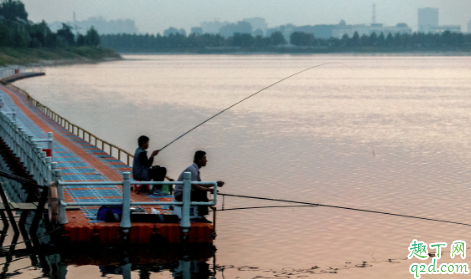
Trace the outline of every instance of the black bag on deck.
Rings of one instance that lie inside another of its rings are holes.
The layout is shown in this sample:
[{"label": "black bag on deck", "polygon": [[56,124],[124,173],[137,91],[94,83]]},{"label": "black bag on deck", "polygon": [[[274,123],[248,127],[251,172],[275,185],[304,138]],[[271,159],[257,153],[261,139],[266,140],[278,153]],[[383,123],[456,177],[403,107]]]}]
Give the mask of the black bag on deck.
[{"label": "black bag on deck", "polygon": [[177,215],[173,215],[155,214],[131,214],[131,222],[136,222],[157,223],[178,223],[179,219]]},{"label": "black bag on deck", "polygon": [[158,165],[154,166],[152,166],[148,169],[149,173],[149,178],[154,181],[164,181],[167,171],[165,167],[162,167]]},{"label": "black bag on deck", "polygon": [[106,222],[116,222],[120,221],[122,213],[122,205],[103,205],[98,210],[96,219],[99,220],[103,220]]}]

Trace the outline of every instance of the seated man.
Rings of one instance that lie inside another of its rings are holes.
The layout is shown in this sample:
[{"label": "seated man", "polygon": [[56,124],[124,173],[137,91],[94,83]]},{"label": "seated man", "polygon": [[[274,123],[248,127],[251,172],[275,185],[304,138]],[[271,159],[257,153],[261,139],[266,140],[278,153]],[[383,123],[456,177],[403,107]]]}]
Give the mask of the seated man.
[{"label": "seated man", "polygon": [[[202,181],[200,177],[200,168],[206,166],[207,160],[206,156],[206,152],[202,151],[196,151],[194,157],[193,164],[184,170],[180,175],[176,181],[183,181],[183,174],[186,172],[191,172],[191,181]],[[213,191],[212,185],[192,185],[191,194],[191,201],[200,201],[205,202],[209,201],[207,196],[207,192]],[[199,221],[203,222],[212,223],[203,216],[208,215],[208,206],[198,206]],[[177,184],[175,188],[175,199],[178,201],[182,201],[183,189],[183,184]],[[218,187],[222,187],[225,183],[221,181],[217,181]]]},{"label": "seated man", "polygon": [[[156,150],[151,153],[150,157],[147,156],[147,151],[145,150],[149,148],[149,138],[143,135],[138,138],[138,147],[135,152],[134,156],[133,167],[133,178],[138,181],[148,181],[152,178],[149,172],[149,168],[153,165],[154,157],[159,153],[159,150]],[[159,175],[157,176],[162,177],[162,181],[165,176],[166,172],[166,168],[161,168],[158,171]],[[139,192],[149,192],[148,185],[142,185]],[[153,190],[160,190],[161,186],[160,186]]]}]

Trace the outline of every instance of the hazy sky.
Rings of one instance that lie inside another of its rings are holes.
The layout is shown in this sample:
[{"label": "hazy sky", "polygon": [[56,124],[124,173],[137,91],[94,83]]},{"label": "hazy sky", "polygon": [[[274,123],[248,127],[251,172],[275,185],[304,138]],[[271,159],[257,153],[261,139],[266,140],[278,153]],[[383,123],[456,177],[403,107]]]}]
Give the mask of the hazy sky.
[{"label": "hazy sky", "polygon": [[102,16],[108,19],[133,19],[141,32],[155,33],[161,32],[171,26],[179,28],[185,28],[188,32],[191,27],[199,26],[202,21],[210,21],[215,20],[235,22],[244,18],[259,16],[265,18],[270,28],[291,22],[296,25],[337,24],[342,18],[349,24],[372,23],[372,5],[376,3],[376,22],[388,25],[394,25],[400,22],[406,23],[415,30],[417,29],[417,9],[425,7],[439,8],[439,15],[440,25],[458,24],[462,26],[462,31],[467,31],[467,26],[471,18],[471,0],[305,0],[162,0],[39,0],[23,0],[29,13],[30,20],[39,21],[43,19],[50,23],[54,21],[71,21],[74,10],[79,20],[95,16]]}]

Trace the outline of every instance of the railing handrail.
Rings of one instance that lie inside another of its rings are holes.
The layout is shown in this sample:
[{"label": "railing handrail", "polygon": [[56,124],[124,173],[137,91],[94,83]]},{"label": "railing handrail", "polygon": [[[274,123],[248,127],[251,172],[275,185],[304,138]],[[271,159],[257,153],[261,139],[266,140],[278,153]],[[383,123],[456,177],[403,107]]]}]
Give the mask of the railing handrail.
[{"label": "railing handrail", "polygon": [[[26,97],[29,102],[39,109],[53,120],[80,138],[80,134],[82,134],[82,139],[86,141],[86,135],[88,135],[88,143],[92,144],[92,136],[95,140],[95,146],[97,146],[99,140],[102,144],[102,150],[107,153],[111,156],[113,156],[113,148],[117,150],[118,154],[118,159],[130,166],[130,158],[134,159],[133,154],[109,142],[98,137],[92,133],[77,125],[72,123],[72,122],[58,114],[32,97],[29,93],[18,87],[10,83],[6,83],[5,86],[6,86],[15,91],[16,91]],[[121,155],[123,153],[127,156],[125,160],[121,160]],[[109,152],[104,149],[107,144]],[[75,134],[75,130],[77,131]],[[82,131],[82,133],[79,132]]]},{"label": "railing handrail", "polygon": [[[52,181],[52,173],[57,167],[57,163],[53,162],[51,157],[45,157],[47,156],[43,149],[36,141],[33,136],[27,133],[26,130],[19,126],[16,122],[15,110],[12,109],[12,112],[9,117],[6,112],[0,110],[0,136],[5,143],[23,166],[36,183],[38,185],[43,187],[43,192]],[[13,186],[7,185],[6,191],[11,199],[16,202],[24,202],[26,198],[25,193],[20,184]],[[48,147],[52,150],[52,133],[48,133],[48,138],[50,145]],[[0,104],[4,100],[0,94]]]},{"label": "railing handrail", "polygon": [[[131,202],[131,194],[130,185],[142,184],[147,185],[159,185],[168,184],[168,182],[158,181],[131,181],[130,172],[123,172],[123,181],[85,182],[65,182],[61,181],[61,171],[56,169],[54,174],[57,188],[59,210],[58,214],[59,220],[59,224],[64,224],[68,223],[66,212],[66,206],[92,206],[115,205],[122,205],[122,217],[120,226],[126,233],[131,228],[130,215],[130,206],[135,205],[175,205],[182,206],[182,215],[180,225],[182,232],[187,233],[191,227],[190,218],[190,206],[203,205],[211,206],[217,204],[217,182],[191,181],[191,172],[185,172],[183,176],[183,181],[179,181],[171,182],[171,184],[183,184],[182,201],[174,201],[170,202],[166,201],[138,202]],[[109,202],[103,201],[81,202],[70,202],[66,203],[64,197],[64,186],[71,186],[74,185],[122,185],[122,202]],[[191,201],[191,185],[212,185],[214,197],[212,201],[206,202]]]},{"label": "railing handrail", "polygon": [[[124,185],[125,180],[121,181],[114,181],[92,182],[66,182],[59,180],[56,185],[63,186],[98,185]],[[186,182],[182,181],[172,181],[171,183],[162,181],[130,181],[129,184],[132,185],[162,185],[173,184],[182,185]],[[60,203],[66,206],[68,205],[77,206],[88,206],[92,204],[95,205],[119,205],[123,203],[117,202],[70,202],[68,203],[62,202]],[[131,202],[132,205],[181,205],[183,202],[170,202],[155,201],[151,202]],[[217,196],[217,182],[211,181],[191,181],[191,185],[211,185],[215,187],[212,195]],[[210,202],[191,202],[191,205],[215,205],[216,201],[214,200]]]}]

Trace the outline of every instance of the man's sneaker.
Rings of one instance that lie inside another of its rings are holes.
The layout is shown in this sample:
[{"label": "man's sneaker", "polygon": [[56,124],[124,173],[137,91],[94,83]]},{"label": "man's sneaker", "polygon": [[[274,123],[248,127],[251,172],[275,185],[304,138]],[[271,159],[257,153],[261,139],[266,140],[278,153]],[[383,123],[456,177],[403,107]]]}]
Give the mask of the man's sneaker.
[{"label": "man's sneaker", "polygon": [[204,217],[199,217],[198,219],[197,217],[197,222],[206,223],[213,223]]}]

